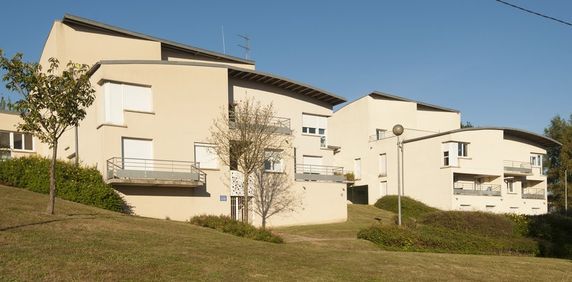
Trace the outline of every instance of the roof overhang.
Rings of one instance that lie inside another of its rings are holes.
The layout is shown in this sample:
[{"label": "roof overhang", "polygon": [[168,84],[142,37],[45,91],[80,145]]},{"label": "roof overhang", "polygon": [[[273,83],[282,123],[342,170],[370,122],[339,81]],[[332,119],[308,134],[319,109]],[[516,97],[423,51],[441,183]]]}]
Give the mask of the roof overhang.
[{"label": "roof overhang", "polygon": [[254,61],[219,53],[196,47],[172,41],[159,38],[136,32],[99,22],[92,20],[69,14],[65,14],[62,20],[63,24],[71,24],[108,32],[129,37],[134,38],[158,42],[167,47],[184,51],[196,55],[198,55],[214,59],[237,63],[254,65]]},{"label": "roof overhang", "polygon": [[235,79],[255,82],[275,87],[314,99],[328,104],[334,106],[347,101],[344,98],[310,85],[267,73],[220,64],[172,61],[151,60],[102,60],[93,65],[89,72],[90,77],[99,69],[101,65],[124,65],[128,64],[137,65],[147,64],[160,65],[187,66],[192,66],[211,67],[227,69],[229,77]]},{"label": "roof overhang", "polygon": [[272,86],[299,94],[324,102],[333,106],[346,102],[346,99],[310,85],[282,77],[271,74],[258,71],[240,68],[228,67],[229,71],[229,77],[236,79],[250,81],[264,84]]},{"label": "roof overhang", "polygon": [[444,132],[423,136],[421,137],[404,140],[403,143],[409,143],[441,136],[461,132],[473,131],[484,130],[499,130],[503,131],[504,137],[514,137],[519,139],[526,140],[539,145],[545,148],[560,146],[563,144],[551,138],[538,134],[528,131],[514,128],[506,127],[475,127],[473,128],[462,128]]},{"label": "roof overhang", "polygon": [[416,103],[417,105],[435,110],[449,112],[459,113],[460,111],[455,109],[449,108],[444,107],[419,101],[406,98],[389,94],[378,91],[374,91],[368,95],[373,98],[381,98],[400,101]]}]

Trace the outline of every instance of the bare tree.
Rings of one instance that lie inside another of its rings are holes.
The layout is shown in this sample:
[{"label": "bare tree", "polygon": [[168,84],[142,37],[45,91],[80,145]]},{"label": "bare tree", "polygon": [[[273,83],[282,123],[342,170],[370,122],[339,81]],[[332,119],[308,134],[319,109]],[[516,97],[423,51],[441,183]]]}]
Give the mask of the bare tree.
[{"label": "bare tree", "polygon": [[[253,211],[261,217],[262,221],[262,228],[265,229],[267,221],[269,218],[277,214],[294,211],[299,205],[298,197],[293,192],[290,188],[292,184],[291,177],[282,166],[280,169],[273,169],[273,171],[268,171],[269,167],[266,164],[265,167],[255,171],[254,176],[254,195],[253,199],[255,205]],[[281,152],[275,152],[266,162],[272,164],[274,161],[283,157]]]},{"label": "bare tree", "polygon": [[243,207],[242,222],[249,223],[249,199],[250,193],[245,191],[250,190],[249,180],[253,177],[256,171],[263,169],[265,161],[268,157],[267,150],[282,151],[287,152],[291,146],[291,134],[285,134],[280,131],[282,125],[277,122],[272,104],[264,105],[250,97],[224,109],[220,117],[214,121],[209,142],[214,144],[214,150],[223,164],[242,173],[243,179],[242,185],[243,191]]}]

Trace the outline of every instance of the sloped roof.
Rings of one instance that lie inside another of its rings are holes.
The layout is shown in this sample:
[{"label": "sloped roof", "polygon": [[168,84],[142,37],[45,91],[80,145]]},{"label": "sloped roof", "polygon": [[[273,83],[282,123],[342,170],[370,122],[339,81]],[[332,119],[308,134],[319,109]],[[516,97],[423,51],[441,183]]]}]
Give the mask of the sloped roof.
[{"label": "sloped roof", "polygon": [[528,140],[532,142],[540,145],[546,148],[557,146],[561,146],[561,143],[551,138],[538,134],[528,131],[514,128],[506,127],[476,127],[472,128],[463,128],[442,132],[405,140],[402,142],[409,143],[441,136],[461,132],[483,130],[502,130],[505,136],[509,136],[516,137],[521,139]]},{"label": "sloped roof", "polygon": [[192,46],[168,40],[155,37],[121,28],[110,25],[92,20],[69,14],[65,14],[62,20],[63,23],[73,24],[101,30],[144,40],[155,41],[160,43],[165,46],[191,53],[195,55],[199,55],[214,59],[229,61],[237,63],[254,65],[254,61],[223,54]]},{"label": "sloped roof", "polygon": [[413,102],[419,105],[429,108],[442,111],[459,113],[460,111],[458,110],[444,107],[419,101],[406,98],[385,93],[379,91],[375,91],[371,93],[368,95],[374,98],[379,97],[387,99],[400,101],[409,102]]},{"label": "sloped roof", "polygon": [[197,66],[223,68],[227,69],[230,78],[255,82],[272,86],[289,91],[318,100],[334,106],[347,101],[344,98],[333,94],[329,92],[316,87],[279,76],[268,73],[247,69],[227,65],[195,62],[168,61],[154,60],[103,60],[93,65],[89,73],[91,75],[97,71],[101,65],[139,64],[171,65],[188,66]]}]

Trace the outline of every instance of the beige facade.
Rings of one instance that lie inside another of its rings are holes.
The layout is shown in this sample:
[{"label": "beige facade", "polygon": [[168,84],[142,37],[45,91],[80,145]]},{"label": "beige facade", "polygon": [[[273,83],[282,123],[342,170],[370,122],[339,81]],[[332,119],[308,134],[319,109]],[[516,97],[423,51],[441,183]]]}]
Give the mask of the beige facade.
[{"label": "beige facade", "polygon": [[[268,226],[278,226],[338,222],[346,220],[346,185],[332,175],[326,176],[326,181],[311,181],[299,173],[306,154],[321,159],[323,166],[334,166],[333,150],[321,147],[320,136],[302,134],[302,115],[331,116],[333,106],[346,100],[313,87],[269,74],[255,71],[253,62],[139,34],[73,16],[65,16],[63,21],[54,23],[40,60],[44,65],[50,57],[56,57],[62,62],[70,61],[95,65],[91,81],[96,91],[96,100],[81,123],[78,132],[79,146],[75,149],[75,134],[71,130],[62,137],[59,154],[62,158],[76,152],[82,164],[95,165],[125,199],[135,214],[148,217],[188,220],[195,215],[208,214],[237,216],[238,197],[235,176],[228,166],[213,160],[204,160],[212,123],[231,105],[250,97],[264,104],[272,103],[280,119],[284,121],[289,133],[293,135],[296,158],[284,160],[285,170],[293,179],[291,188],[301,204],[295,211],[270,218]],[[50,156],[50,151],[43,145],[37,150],[43,155]],[[261,219],[254,214],[254,224],[260,224]]]},{"label": "beige facade", "polygon": [[547,212],[546,177],[543,173],[542,162],[547,147],[559,145],[556,141],[530,132],[508,128],[472,128],[460,129],[460,115],[458,111],[378,92],[374,92],[345,106],[336,112],[330,120],[333,135],[332,140],[343,148],[335,157],[337,163],[349,168],[353,166],[357,181],[348,189],[349,201],[372,204],[384,195],[398,195],[398,141],[391,131],[394,125],[401,124],[405,129],[400,138],[402,145],[403,194],[443,210],[472,210],[502,213],[539,214]]},{"label": "beige facade", "polygon": [[0,159],[33,155],[35,156],[39,142],[36,137],[33,137],[32,135],[20,132],[17,128],[17,125],[22,122],[19,114],[15,112],[4,111],[0,111]]}]

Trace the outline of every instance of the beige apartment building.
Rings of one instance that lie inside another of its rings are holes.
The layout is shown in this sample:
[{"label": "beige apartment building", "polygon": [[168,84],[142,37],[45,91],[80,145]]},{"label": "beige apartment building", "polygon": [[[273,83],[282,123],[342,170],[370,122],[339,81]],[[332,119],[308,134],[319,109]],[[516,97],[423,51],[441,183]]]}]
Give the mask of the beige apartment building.
[{"label": "beige apartment building", "polygon": [[[126,200],[135,214],[148,217],[187,220],[198,214],[221,214],[240,218],[240,199],[243,194],[241,175],[220,162],[209,144],[210,129],[215,119],[220,117],[232,105],[251,97],[264,104],[272,103],[277,113],[275,121],[282,134],[292,134],[294,151],[291,158],[277,161],[270,166],[269,170],[288,173],[292,178],[292,190],[301,204],[294,211],[271,218],[268,225],[276,226],[339,222],[347,220],[346,185],[343,181],[343,168],[334,166],[334,147],[329,144],[328,117],[332,115],[334,106],[343,103],[345,99],[309,85],[255,70],[255,62],[133,32],[75,16],[67,15],[61,20],[54,23],[45,44],[40,63],[45,64],[51,56],[63,62],[71,61],[93,65],[91,81],[96,93],[96,100],[79,126],[77,148],[73,129],[62,138],[58,155],[71,160],[78,157],[82,164],[97,167],[108,181]],[[50,153],[46,146],[38,146],[38,153],[47,157]],[[254,223],[259,224],[261,219],[254,215]]]},{"label": "beige apartment building", "polygon": [[330,140],[340,146],[341,150],[335,157],[338,165],[353,169],[356,180],[352,187],[348,188],[348,200],[357,203],[373,204],[378,199],[386,195],[396,195],[398,191],[398,139],[392,132],[393,125],[400,124],[406,129],[400,137],[402,152],[403,194],[442,210],[472,210],[505,213],[538,214],[547,212],[546,177],[543,173],[542,161],[548,147],[560,145],[555,140],[526,131],[510,128],[491,127],[487,128],[460,128],[460,111],[379,92],[374,92],[340,108],[329,121],[331,132]]},{"label": "beige apartment building", "polygon": [[17,125],[21,120],[17,112],[9,111],[0,111],[0,160],[16,157],[27,156],[32,155],[36,153],[36,147],[39,143],[36,137],[32,136],[31,134],[19,132],[17,129]]}]

